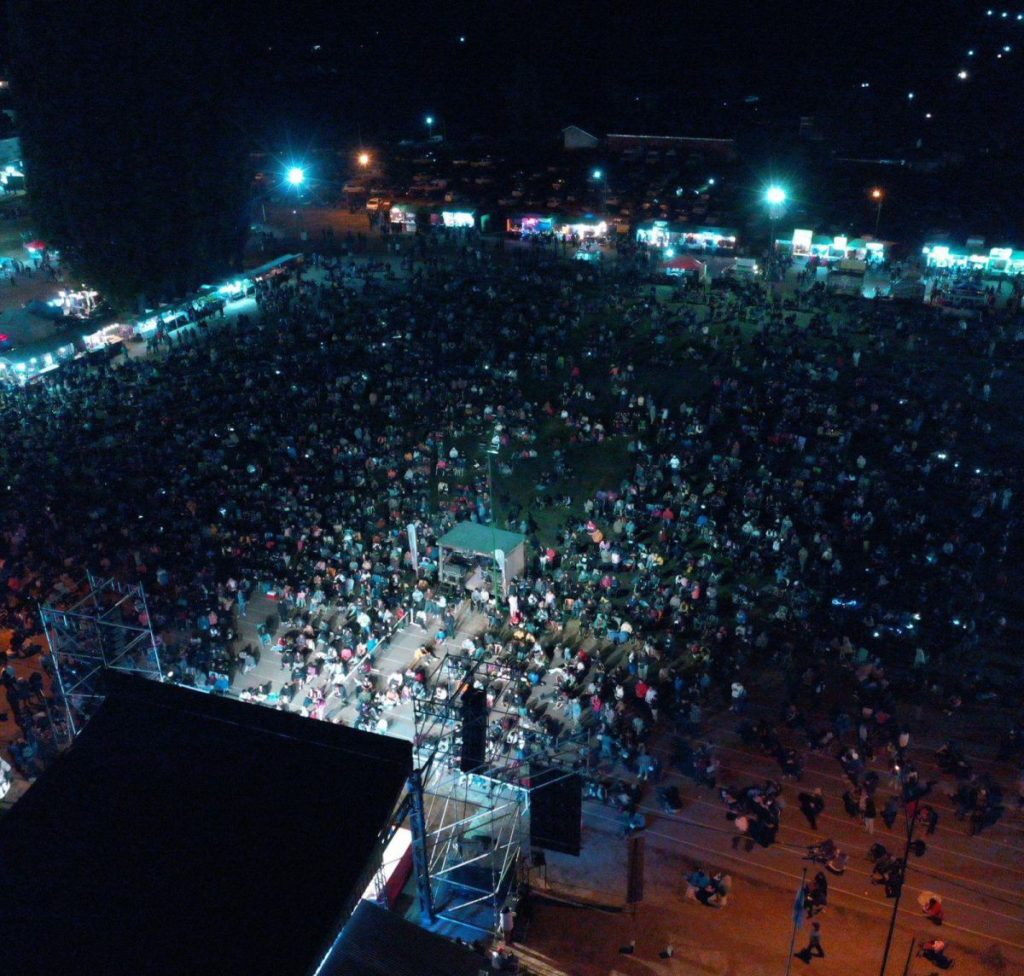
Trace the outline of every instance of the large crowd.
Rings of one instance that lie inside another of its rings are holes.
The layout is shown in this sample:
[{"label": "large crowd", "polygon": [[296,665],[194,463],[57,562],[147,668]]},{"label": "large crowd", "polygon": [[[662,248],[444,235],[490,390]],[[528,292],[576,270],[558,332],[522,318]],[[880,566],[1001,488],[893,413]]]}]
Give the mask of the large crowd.
[{"label": "large crowd", "polygon": [[[1012,664],[1019,550],[1021,457],[1011,385],[1024,340],[1020,316],[998,311],[969,322],[928,308],[836,299],[813,287],[786,297],[757,283],[656,297],[627,253],[609,267],[580,266],[541,249],[495,249],[475,237],[419,237],[401,253],[403,277],[361,290],[350,286],[356,258],[317,259],[317,267],[260,287],[255,313],[209,320],[180,339],[158,338],[149,355],[110,365],[72,365],[32,388],[2,392],[0,577],[14,654],[25,653],[38,628],[36,603],[75,601],[86,572],[143,582],[164,668],[180,680],[328,718],[332,695],[347,701],[353,670],[361,711],[424,686],[431,640],[407,674],[380,682],[371,675],[375,653],[406,618],[450,634],[461,596],[437,580],[437,539],[458,520],[496,520],[529,538],[528,568],[502,601],[474,595],[489,624],[476,643],[515,666],[516,706],[525,728],[544,686],[554,686],[565,729],[593,732],[598,758],[630,772],[592,788],[623,809],[627,829],[639,829],[638,803],[661,769],[650,734],[663,714],[679,732],[671,761],[706,786],[715,786],[715,751],[699,738],[705,710],[723,704],[744,716],[757,670],[770,667],[787,676],[787,706],[779,723],[751,719],[746,735],[779,760],[781,776],[799,778],[800,755],[778,742],[777,725],[800,730],[808,749],[882,751],[898,740],[903,720],[930,702],[952,713],[1020,685]],[[723,794],[727,814],[748,841],[770,843],[778,827],[777,782]],[[238,640],[239,621],[258,594],[273,596],[277,612],[261,626],[259,646]],[[268,652],[281,659],[281,687],[245,688],[245,675]],[[24,774],[37,773],[42,758],[29,720],[12,758]],[[981,794],[988,816],[999,787],[969,772],[956,783],[969,806]],[[4,682],[16,718],[39,693],[6,672]],[[874,806],[873,793],[850,762],[858,815]],[[525,758],[530,741],[506,726],[494,736]],[[498,450],[498,488],[491,498],[483,453]],[[1008,714],[1004,749],[1019,751],[1019,724]],[[415,524],[421,557],[413,569],[407,525]],[[601,475],[588,484],[574,469],[583,462]]]}]

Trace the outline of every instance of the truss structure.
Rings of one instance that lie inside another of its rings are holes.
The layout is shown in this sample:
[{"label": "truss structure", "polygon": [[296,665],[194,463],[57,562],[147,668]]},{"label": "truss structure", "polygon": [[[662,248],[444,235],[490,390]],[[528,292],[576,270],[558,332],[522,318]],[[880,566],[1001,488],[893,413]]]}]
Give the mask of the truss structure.
[{"label": "truss structure", "polygon": [[68,606],[46,605],[40,607],[41,620],[49,647],[56,690],[66,714],[66,722],[61,724],[62,745],[69,745],[81,730],[105,696],[104,673],[110,669],[138,674],[157,680],[163,680],[158,643],[152,630],[144,591],[141,585],[124,584],[112,578],[99,578],[90,573],[87,578],[85,594]]},{"label": "truss structure", "polygon": [[[544,783],[588,769],[591,753],[591,734],[586,728],[571,730],[552,713],[557,712],[557,691],[533,686],[524,670],[489,656],[448,653],[428,681],[429,697],[414,700],[414,757],[422,798],[423,828],[417,866],[427,873],[419,883],[421,913],[492,932],[529,842],[529,814],[533,772],[542,767],[556,773]],[[484,764],[470,774],[460,770],[462,739],[462,693],[471,686],[485,691],[489,712]]]}]

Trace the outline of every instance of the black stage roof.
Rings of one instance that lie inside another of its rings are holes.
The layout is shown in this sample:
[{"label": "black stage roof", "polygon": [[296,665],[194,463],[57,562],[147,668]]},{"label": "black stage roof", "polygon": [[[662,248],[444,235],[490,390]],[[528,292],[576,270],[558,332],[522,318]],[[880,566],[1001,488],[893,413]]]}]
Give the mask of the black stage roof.
[{"label": "black stage roof", "polygon": [[357,908],[326,963],[321,976],[475,976],[490,967],[490,959],[470,949],[424,929],[397,914],[365,900]]},{"label": "black stage roof", "polygon": [[111,693],[70,749],[29,790],[0,823],[0,961],[4,975],[72,973],[308,974],[318,966],[369,880],[379,841],[411,770],[411,744],[153,681],[111,674]]}]

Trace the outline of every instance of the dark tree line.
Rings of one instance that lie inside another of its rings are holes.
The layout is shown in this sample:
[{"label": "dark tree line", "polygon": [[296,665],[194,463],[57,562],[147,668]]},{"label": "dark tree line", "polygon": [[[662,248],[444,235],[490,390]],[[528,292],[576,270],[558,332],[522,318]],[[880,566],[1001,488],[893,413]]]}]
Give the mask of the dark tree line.
[{"label": "dark tree line", "polygon": [[64,252],[77,273],[109,295],[122,300],[153,299],[183,294],[238,261],[246,234],[248,199],[246,112],[253,110],[246,94],[245,72],[251,56],[253,32],[235,5],[137,0],[82,0],[58,6],[27,0],[8,0],[13,95],[18,116],[33,215],[41,235]]}]

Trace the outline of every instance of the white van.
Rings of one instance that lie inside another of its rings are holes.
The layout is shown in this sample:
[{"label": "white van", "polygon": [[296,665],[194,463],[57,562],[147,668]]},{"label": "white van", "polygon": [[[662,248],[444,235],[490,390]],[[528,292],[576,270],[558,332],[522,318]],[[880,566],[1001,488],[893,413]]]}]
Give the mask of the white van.
[{"label": "white van", "polygon": [[759,276],[761,272],[760,266],[755,258],[739,257],[730,265],[725,269],[724,274],[739,278],[755,278]]}]

